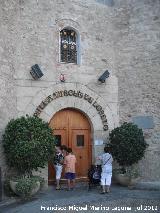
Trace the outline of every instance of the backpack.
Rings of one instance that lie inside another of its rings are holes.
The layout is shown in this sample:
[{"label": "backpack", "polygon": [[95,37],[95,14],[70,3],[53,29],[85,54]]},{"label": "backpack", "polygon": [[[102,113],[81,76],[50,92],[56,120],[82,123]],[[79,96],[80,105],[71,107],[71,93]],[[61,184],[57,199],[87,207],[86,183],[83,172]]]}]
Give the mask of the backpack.
[{"label": "backpack", "polygon": [[99,180],[101,178],[101,174],[97,169],[93,174],[93,179]]}]

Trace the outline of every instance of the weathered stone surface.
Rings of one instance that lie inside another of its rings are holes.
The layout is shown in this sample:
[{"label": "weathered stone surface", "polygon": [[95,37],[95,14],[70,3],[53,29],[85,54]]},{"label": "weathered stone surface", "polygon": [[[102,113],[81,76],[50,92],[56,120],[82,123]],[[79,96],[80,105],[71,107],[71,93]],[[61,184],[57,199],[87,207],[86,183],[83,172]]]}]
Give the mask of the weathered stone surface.
[{"label": "weathered stone surface", "polygon": [[[144,131],[145,137],[149,145],[149,149],[146,153],[146,158],[139,163],[140,170],[144,179],[151,180],[157,180],[160,176],[160,171],[155,162],[159,161],[160,137],[160,83],[159,85],[160,74],[159,70],[160,64],[160,4],[159,0],[129,0],[103,1],[83,0],[78,1],[74,0],[65,1],[59,0],[34,1],[30,0],[26,1],[0,0],[0,114],[0,126],[1,136],[7,123],[11,118],[27,114],[32,115],[35,111],[37,106],[49,95],[58,90],[81,90],[97,100],[104,109],[109,123],[109,131],[125,121],[131,121],[132,116],[143,115],[149,115],[153,116],[155,125],[154,129]],[[55,100],[48,104],[41,115],[45,121],[49,121],[56,112],[66,107],[78,108],[86,113],[96,127],[97,131],[93,132],[93,138],[103,137],[104,139],[108,137],[108,131],[103,131],[101,120],[96,111],[87,101],[81,100],[74,97],[63,97]],[[79,47],[80,45],[79,61],[78,65],[72,64],[64,64],[60,63],[59,48],[59,30],[69,26],[73,28],[78,32],[80,38]],[[35,81],[30,74],[31,66],[37,63],[45,75],[40,79]],[[99,77],[105,70],[109,70],[110,76],[103,85],[97,81]],[[3,152],[1,150],[0,160],[0,164],[5,169],[5,164]],[[59,78],[61,73],[65,74],[66,79],[66,83],[60,83]],[[93,150],[93,156],[104,148],[102,146],[96,150],[96,146]]]},{"label": "weathered stone surface", "polygon": [[[155,125],[154,129],[150,130],[150,135],[147,141],[150,146],[154,143],[156,144],[156,150],[160,149],[159,137],[160,125],[160,89],[159,84],[160,74],[159,70],[160,64],[160,2],[155,0],[156,1],[126,1],[129,3],[125,4],[123,0],[116,1],[118,5],[115,9],[116,11],[114,19],[114,46],[116,50],[115,58],[116,64],[117,76],[119,80],[119,101],[120,123],[127,121],[131,121],[131,116],[142,115],[149,115],[153,116]],[[141,167],[140,168],[143,178],[155,180],[160,176],[160,172],[157,166],[158,155],[155,155],[153,150],[151,150],[146,153],[145,159],[140,163]]]}]

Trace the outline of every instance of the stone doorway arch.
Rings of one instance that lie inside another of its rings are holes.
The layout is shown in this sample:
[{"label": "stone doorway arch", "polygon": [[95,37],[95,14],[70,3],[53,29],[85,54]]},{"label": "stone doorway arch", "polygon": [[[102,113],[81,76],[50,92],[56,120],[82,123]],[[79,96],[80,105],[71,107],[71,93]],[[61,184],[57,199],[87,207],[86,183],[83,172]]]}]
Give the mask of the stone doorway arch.
[{"label": "stone doorway arch", "polygon": [[[110,130],[117,126],[116,121],[114,118],[114,113],[107,103],[105,103],[102,97],[98,94],[84,85],[79,83],[58,83],[46,89],[40,90],[25,109],[25,113],[31,115],[36,114],[45,121],[49,123],[54,114],[61,110],[65,108],[70,108],[74,109],[79,110],[87,117],[90,122],[91,128],[91,142],[93,146],[92,155],[92,161],[94,161],[96,155],[101,151],[103,146],[95,146],[95,141],[100,138],[104,139],[108,136],[109,130]],[[41,171],[41,175],[48,181],[48,165],[46,168]],[[107,119],[107,129],[104,129],[106,123]],[[105,118],[102,116],[105,115]],[[78,92],[80,92],[79,94],[78,96]]]}]

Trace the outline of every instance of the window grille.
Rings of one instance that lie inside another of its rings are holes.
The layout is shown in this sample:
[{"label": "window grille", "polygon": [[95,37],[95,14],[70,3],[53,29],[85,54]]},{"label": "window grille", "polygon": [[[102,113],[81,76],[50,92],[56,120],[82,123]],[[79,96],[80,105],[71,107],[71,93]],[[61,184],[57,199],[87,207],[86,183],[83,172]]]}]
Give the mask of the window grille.
[{"label": "window grille", "polygon": [[73,63],[77,64],[77,45],[76,40],[77,36],[75,31],[73,30],[67,29],[63,29],[63,31],[62,29],[60,33],[61,43],[61,62],[69,63]]}]

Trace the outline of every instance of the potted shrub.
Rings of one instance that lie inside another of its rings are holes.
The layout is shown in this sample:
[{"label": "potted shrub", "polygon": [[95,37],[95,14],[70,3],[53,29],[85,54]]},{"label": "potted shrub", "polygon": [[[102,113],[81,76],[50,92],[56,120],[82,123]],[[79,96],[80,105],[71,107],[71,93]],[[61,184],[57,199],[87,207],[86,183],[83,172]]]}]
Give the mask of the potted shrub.
[{"label": "potted shrub", "polygon": [[[12,119],[7,125],[3,137],[3,142],[6,159],[7,163],[10,168],[14,168],[16,170],[17,174],[20,178],[16,179],[19,183],[17,186],[16,192],[21,191],[21,192],[17,194],[23,194],[23,197],[29,195],[28,189],[31,192],[35,185],[41,185],[37,178],[33,178],[33,171],[37,171],[39,168],[43,168],[50,159],[53,158],[54,152],[54,138],[52,134],[52,129],[49,128],[48,124],[41,119],[37,117],[29,116],[25,116],[27,117],[22,116],[22,117],[16,119]],[[22,193],[23,188],[26,193]],[[30,179],[23,180],[27,178]],[[26,182],[26,187],[24,186]],[[11,186],[12,189],[15,188]],[[13,186],[13,180],[12,183]]]},{"label": "potted shrub", "polygon": [[29,198],[36,193],[37,193],[40,188],[40,182],[38,180],[34,179],[34,175],[32,178],[32,176],[30,177],[24,177],[26,178],[22,177],[16,178],[10,180],[10,187],[14,193],[18,195],[23,199],[27,199]]},{"label": "potted shrub", "polygon": [[121,182],[121,184],[130,186],[136,183],[136,180],[138,176],[138,173],[136,169],[135,170],[135,165],[144,157],[145,151],[148,145],[144,139],[142,129],[140,129],[135,125],[131,123],[125,123],[118,127],[114,129],[113,129],[109,135],[110,144],[111,146],[113,159],[118,163],[120,167],[118,171],[117,169],[116,180],[119,182]]}]

